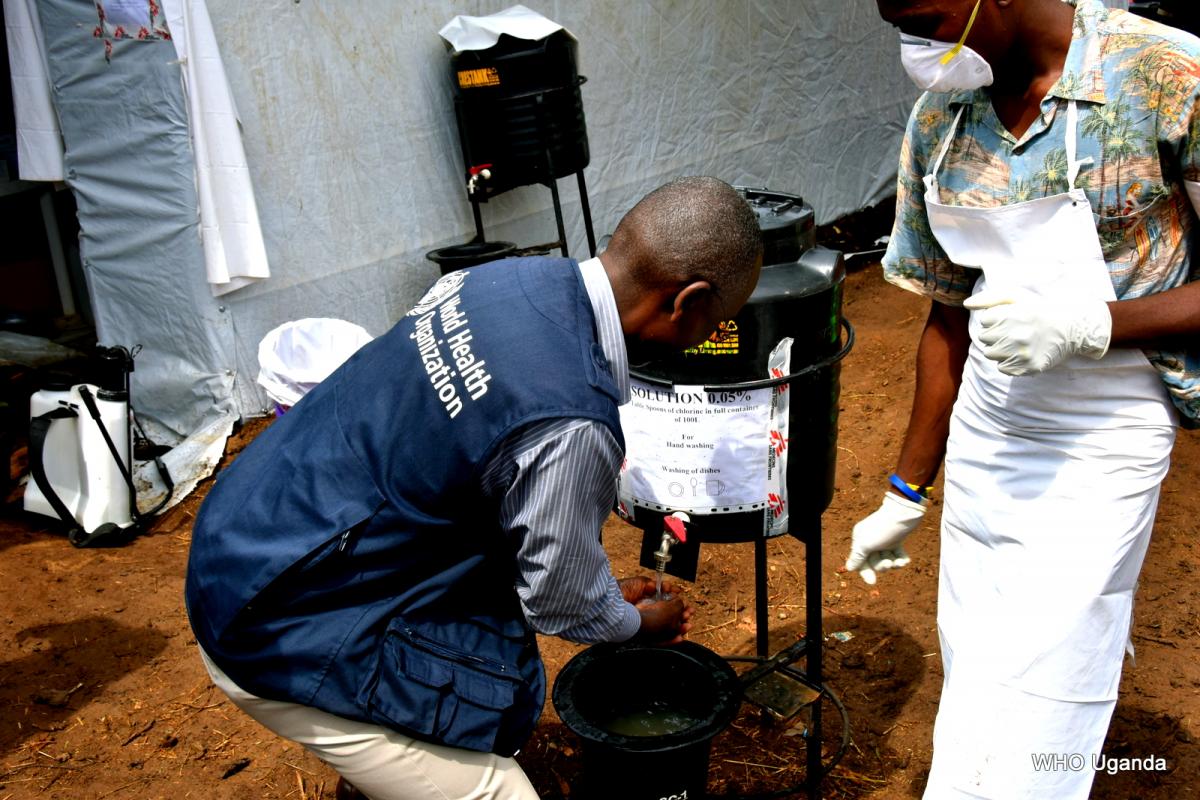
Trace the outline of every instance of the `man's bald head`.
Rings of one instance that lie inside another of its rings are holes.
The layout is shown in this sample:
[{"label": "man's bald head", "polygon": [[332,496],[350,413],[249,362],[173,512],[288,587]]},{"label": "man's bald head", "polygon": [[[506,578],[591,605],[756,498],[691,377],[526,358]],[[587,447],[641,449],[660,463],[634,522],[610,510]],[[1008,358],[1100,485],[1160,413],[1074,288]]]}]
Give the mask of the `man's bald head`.
[{"label": "man's bald head", "polygon": [[762,245],[756,216],[741,195],[729,185],[712,177],[687,177],[674,180],[648,194],[622,218],[607,249],[600,257],[613,289],[631,363],[640,363],[659,355],[694,346],[709,336],[721,320],[731,319],[741,309],[757,283],[761,263]]},{"label": "man's bald head", "polygon": [[643,289],[698,280],[708,281],[719,292],[735,296],[748,295],[757,279],[756,265],[763,251],[756,217],[743,197],[727,183],[713,177],[684,177],[673,180],[649,193],[624,216],[615,230],[607,251],[625,263],[630,278]]}]

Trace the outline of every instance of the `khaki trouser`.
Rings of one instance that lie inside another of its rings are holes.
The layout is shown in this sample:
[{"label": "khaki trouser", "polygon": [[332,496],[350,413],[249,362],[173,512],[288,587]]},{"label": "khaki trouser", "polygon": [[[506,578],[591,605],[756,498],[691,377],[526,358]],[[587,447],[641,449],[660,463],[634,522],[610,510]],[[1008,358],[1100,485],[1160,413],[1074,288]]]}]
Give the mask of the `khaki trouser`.
[{"label": "khaki trouser", "polygon": [[203,661],[215,685],[239,708],[268,729],[307,748],[372,800],[538,800],[535,791],[515,759],[477,752],[419,741],[381,726],[345,719],[305,705],[260,698],[241,689],[200,650]]}]

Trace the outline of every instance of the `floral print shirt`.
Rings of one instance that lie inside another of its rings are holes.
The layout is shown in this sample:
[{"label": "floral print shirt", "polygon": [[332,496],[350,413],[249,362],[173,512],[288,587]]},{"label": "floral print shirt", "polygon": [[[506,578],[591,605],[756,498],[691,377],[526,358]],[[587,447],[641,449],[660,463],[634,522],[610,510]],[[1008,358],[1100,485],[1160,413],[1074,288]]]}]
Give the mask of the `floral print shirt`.
[{"label": "floral print shirt", "polygon": [[[887,281],[947,304],[960,305],[971,293],[979,271],[951,263],[930,229],[925,207],[923,180],[961,105],[966,109],[938,174],[942,204],[988,208],[1068,192],[1065,134],[1067,101],[1076,100],[1079,110],[1078,159],[1093,158],[1080,172],[1076,185],[1086,190],[1117,299],[1135,298],[1177,287],[1200,276],[1193,240],[1197,217],[1189,192],[1200,202],[1200,39],[1124,11],[1105,8],[1099,0],[1076,0],[1073,38],[1061,76],[1041,103],[1041,114],[1020,139],[1014,138],[996,116],[986,90],[922,94],[912,111],[901,150],[895,226],[882,266]],[[1200,346],[1187,350],[1146,350],[1187,424],[1200,417]]]}]

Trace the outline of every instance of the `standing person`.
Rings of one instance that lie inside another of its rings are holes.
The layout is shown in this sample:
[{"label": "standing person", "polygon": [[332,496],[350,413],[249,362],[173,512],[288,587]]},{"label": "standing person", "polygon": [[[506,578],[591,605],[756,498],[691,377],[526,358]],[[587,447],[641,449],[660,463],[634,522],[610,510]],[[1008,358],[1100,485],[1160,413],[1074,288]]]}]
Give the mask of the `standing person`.
[{"label": "standing person", "polygon": [[917,352],[917,391],[896,471],[880,508],[855,526],[848,567],[873,584],[876,573],[909,563],[901,542],[922,522],[929,486],[945,456],[938,625],[945,674],[926,798],[1086,798],[1114,707],[1136,586],[1179,419],[1192,423],[1200,413],[1200,363],[1193,339],[1200,330],[1200,296],[1192,238],[1200,189],[1200,40],[1092,0],[877,0],[882,17],[900,29],[903,65],[921,89],[902,147],[895,228],[883,264],[886,279],[934,300]]},{"label": "standing person", "polygon": [[268,728],[305,746],[373,800],[537,797],[513,755],[530,735],[543,708],[545,679],[534,631],[580,642],[677,641],[689,630],[691,610],[679,598],[655,603],[652,579],[614,579],[598,534],[613,505],[623,443],[617,407],[629,398],[628,363],[660,348],[679,350],[696,344],[743,306],[757,282],[762,250],[756,217],[736,190],[714,178],[682,178],[649,193],[621,220],[605,253],[583,263],[557,258],[512,259],[445,275],[392,331],[367,345],[266,430],[219,476],[195,521],[185,593],[191,623],[211,678],[238,706]]}]

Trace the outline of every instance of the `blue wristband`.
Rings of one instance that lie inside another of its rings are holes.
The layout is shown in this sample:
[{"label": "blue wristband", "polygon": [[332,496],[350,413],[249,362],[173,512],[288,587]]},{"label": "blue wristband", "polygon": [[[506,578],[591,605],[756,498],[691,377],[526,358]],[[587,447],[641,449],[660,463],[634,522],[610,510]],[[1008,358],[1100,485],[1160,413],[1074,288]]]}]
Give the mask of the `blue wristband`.
[{"label": "blue wristband", "polygon": [[918,503],[922,503],[927,499],[917,491],[912,488],[901,478],[897,474],[893,473],[889,478],[890,482],[900,494],[914,502]]}]

